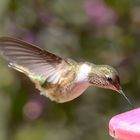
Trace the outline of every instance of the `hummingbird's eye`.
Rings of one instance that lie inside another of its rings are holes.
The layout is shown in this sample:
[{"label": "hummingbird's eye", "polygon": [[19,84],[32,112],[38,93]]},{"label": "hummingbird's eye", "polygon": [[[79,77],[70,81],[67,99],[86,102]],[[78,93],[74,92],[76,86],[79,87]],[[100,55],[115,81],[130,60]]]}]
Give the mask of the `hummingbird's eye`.
[{"label": "hummingbird's eye", "polygon": [[111,82],[113,81],[111,77],[107,77],[107,79],[110,83]]}]

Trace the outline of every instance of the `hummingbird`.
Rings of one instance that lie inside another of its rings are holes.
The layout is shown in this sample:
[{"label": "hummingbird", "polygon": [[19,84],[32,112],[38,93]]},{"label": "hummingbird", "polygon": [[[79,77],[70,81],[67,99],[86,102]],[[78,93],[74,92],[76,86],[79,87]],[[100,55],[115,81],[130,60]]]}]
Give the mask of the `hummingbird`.
[{"label": "hummingbird", "polygon": [[70,101],[76,98],[82,94],[88,87],[93,86],[109,89],[116,91],[122,95],[123,95],[130,105],[132,105],[130,101],[126,96],[123,91],[120,84],[120,79],[117,71],[112,67],[108,65],[98,65],[88,62],[77,62],[72,59],[68,58],[63,58],[55,54],[41,48],[37,46],[26,42],[22,40],[10,37],[0,37],[0,51],[4,58],[8,61],[8,65],[9,67],[14,69],[25,74],[34,83],[36,88],[41,92],[39,93],[47,97],[53,101],[55,101],[59,103],[62,103]]}]

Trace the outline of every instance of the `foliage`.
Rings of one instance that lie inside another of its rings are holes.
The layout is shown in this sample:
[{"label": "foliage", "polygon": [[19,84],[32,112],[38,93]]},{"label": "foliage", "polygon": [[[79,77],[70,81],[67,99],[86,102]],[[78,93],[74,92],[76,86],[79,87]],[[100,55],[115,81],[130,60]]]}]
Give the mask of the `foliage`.
[{"label": "foliage", "polygon": [[[139,63],[140,55],[139,39],[140,35],[140,2],[137,0],[130,1],[130,0],[75,0],[34,0],[30,1],[26,0],[0,0],[0,36],[10,36],[19,38],[40,46],[64,57],[70,57],[78,61],[89,61],[98,64],[107,64],[116,67],[119,71],[123,88],[128,97],[134,102],[135,106],[139,106],[140,78],[140,67]],[[111,139],[108,133],[108,123],[112,116],[130,109],[130,108],[121,96],[112,91],[95,88],[88,89],[83,95],[71,102],[60,104],[55,103],[44,97],[39,95],[39,93],[29,79],[22,74],[8,68],[4,60],[1,57],[0,62],[0,139],[3,140],[57,140],[91,140],[95,139],[100,140],[107,140]]]}]

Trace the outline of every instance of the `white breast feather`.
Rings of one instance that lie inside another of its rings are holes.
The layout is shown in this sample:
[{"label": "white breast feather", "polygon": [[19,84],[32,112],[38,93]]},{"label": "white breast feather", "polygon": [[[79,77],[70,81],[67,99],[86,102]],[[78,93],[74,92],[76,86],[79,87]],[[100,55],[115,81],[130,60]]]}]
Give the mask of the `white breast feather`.
[{"label": "white breast feather", "polygon": [[87,64],[82,64],[79,69],[76,79],[76,82],[83,81],[87,81],[88,79],[88,75],[91,70],[91,66],[90,66]]}]

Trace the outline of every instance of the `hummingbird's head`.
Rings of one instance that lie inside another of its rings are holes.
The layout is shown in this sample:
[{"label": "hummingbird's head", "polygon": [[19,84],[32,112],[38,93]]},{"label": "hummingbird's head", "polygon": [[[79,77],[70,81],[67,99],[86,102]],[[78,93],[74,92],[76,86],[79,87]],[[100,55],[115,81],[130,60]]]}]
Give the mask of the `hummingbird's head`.
[{"label": "hummingbird's head", "polygon": [[89,82],[94,85],[98,87],[111,89],[119,92],[121,90],[120,81],[118,73],[113,67],[106,65],[95,65],[92,70],[90,74],[89,75]]},{"label": "hummingbird's head", "polygon": [[130,104],[132,105],[128,99],[125,95],[123,91],[122,90],[120,82],[120,79],[118,73],[113,67],[106,65],[97,65],[93,66],[93,67],[91,71],[91,73],[89,73],[89,82],[91,85],[103,88],[105,88],[117,91],[119,93],[125,97],[125,98],[129,103]]}]

